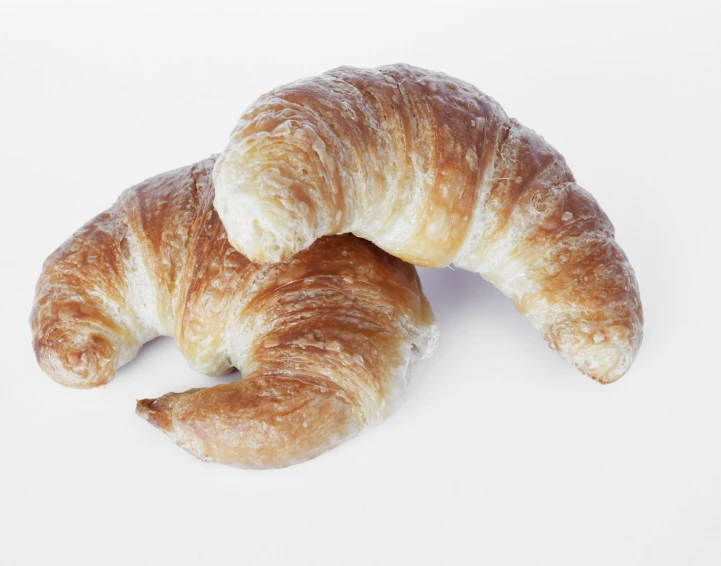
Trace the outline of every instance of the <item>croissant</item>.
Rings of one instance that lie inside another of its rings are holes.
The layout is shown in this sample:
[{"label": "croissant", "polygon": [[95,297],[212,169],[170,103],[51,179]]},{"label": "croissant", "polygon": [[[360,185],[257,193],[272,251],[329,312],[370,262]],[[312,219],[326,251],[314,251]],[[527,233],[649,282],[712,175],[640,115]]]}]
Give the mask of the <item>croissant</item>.
[{"label": "croissant", "polygon": [[111,381],[117,368],[132,359],[144,343],[159,335],[172,336],[192,368],[209,375],[221,375],[236,367],[245,375],[241,381],[138,401],[137,412],[189,452],[204,460],[251,468],[282,467],[312,458],[387,415],[405,384],[408,370],[417,359],[430,355],[438,332],[414,267],[351,235],[323,238],[287,262],[270,266],[256,266],[231,247],[212,204],[214,193],[211,176],[214,159],[209,159],[153,178],[125,191],[113,207],[87,223],[46,260],[37,286],[31,321],[35,354],[42,369],[57,382],[74,387],[94,387]]},{"label": "croissant", "polygon": [[351,233],[371,241],[394,256],[421,266],[442,267],[451,264],[479,273],[509,296],[559,354],[585,373],[604,384],[620,378],[632,364],[642,340],[642,309],[633,269],[614,238],[614,228],[593,197],[577,185],[563,157],[534,132],[508,117],[496,102],[469,84],[443,74],[404,65],[392,65],[371,70],[343,67],[275,89],[258,99],[241,117],[214,169],[215,205],[232,245],[256,263],[267,263],[286,260],[324,235]]}]

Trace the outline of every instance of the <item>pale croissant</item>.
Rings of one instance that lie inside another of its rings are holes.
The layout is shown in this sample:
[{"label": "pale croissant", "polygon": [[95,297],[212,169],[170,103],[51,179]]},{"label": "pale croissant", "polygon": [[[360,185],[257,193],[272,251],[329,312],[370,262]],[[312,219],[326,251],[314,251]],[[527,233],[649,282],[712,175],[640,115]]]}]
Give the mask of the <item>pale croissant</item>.
[{"label": "pale croissant", "polygon": [[642,340],[642,310],[633,270],[615,239],[613,226],[593,198],[577,185],[562,156],[531,130],[508,118],[499,105],[471,85],[443,74],[404,65],[393,65],[370,70],[344,67],[275,89],[257,100],[241,117],[215,167],[216,207],[232,245],[254,261],[264,263],[286,260],[322,236],[351,232],[369,240],[395,256],[418,265],[442,268],[450,263],[482,275],[515,301],[553,348],[583,372],[604,383],[621,377],[633,362]]},{"label": "pale croissant", "polygon": [[139,401],[136,410],[189,452],[205,460],[254,468],[287,466],[316,456],[385,416],[405,384],[408,367],[431,351],[438,330],[414,268],[353,235],[324,238],[288,262],[265,267],[252,264],[229,245],[223,228],[213,208],[212,158],[153,178],[126,191],[112,208],[93,219],[47,259],[39,280],[31,320],[36,356],[42,368],[56,381],[74,387],[95,387],[111,380],[117,368],[134,357],[142,344],[159,335],[172,336],[192,368],[209,375],[221,375],[236,367],[244,373],[242,381]]}]

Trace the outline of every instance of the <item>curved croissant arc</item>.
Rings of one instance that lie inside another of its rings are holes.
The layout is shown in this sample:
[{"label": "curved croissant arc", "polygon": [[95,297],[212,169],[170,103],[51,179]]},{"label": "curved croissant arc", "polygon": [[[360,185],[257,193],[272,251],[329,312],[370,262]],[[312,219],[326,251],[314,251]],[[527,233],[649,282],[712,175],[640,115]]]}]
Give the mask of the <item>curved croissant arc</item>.
[{"label": "curved croissant arc", "polygon": [[325,238],[288,262],[271,266],[255,266],[230,246],[213,206],[212,158],[147,180],[125,192],[114,206],[88,223],[47,259],[38,283],[31,321],[36,356],[43,370],[59,383],[75,387],[93,387],[111,381],[117,368],[134,357],[142,344],[159,335],[172,336],[192,368],[209,375],[221,375],[236,367],[245,373],[241,381],[138,401],[137,412],[160,428],[179,445],[203,460],[254,468],[281,467],[312,458],[385,416],[405,383],[407,370],[417,358],[429,355],[438,333],[414,267],[351,235]]},{"label": "curved croissant arc", "polygon": [[534,132],[508,117],[497,103],[471,85],[443,74],[401,64],[372,69],[340,68],[275,89],[258,99],[241,117],[215,167],[216,207],[232,245],[257,263],[284,261],[322,236],[350,232],[367,239],[393,255],[420,266],[443,267],[451,263],[480,274],[509,296],[559,354],[585,373],[605,384],[622,376],[632,363],[642,340],[642,310],[634,272],[614,238],[614,228],[591,195],[578,186],[563,157]]}]

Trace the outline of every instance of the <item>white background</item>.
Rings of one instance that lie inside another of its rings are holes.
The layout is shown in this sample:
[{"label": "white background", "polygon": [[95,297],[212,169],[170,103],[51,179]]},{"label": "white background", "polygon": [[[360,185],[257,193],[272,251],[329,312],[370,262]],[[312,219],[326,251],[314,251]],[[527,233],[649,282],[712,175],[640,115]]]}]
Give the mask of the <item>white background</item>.
[{"label": "white background", "polygon": [[[1,311],[0,424],[0,564],[276,564],[321,565],[390,564],[709,565],[721,563],[721,407],[719,259],[721,47],[716,2],[579,3],[385,2],[142,2],[2,2],[0,10]],[[84,222],[111,204],[122,189],[154,174],[193,162],[222,149],[239,113],[259,95],[277,85],[340,65],[372,66],[400,61],[440,70],[474,83],[564,153],[581,184],[594,194],[616,225],[618,238],[636,268],[645,309],[645,341],[634,368],[616,385],[599,386],[560,360],[505,297],[475,275],[453,270],[422,270],[422,278],[443,334],[435,356],[418,368],[403,405],[388,421],[312,462],[278,471],[251,472],[198,462],[134,414],[134,400],[215,382],[190,370],[169,338],[154,342],[107,387],[89,392],[64,389],[47,378],[34,363],[27,320],[42,260]]]}]

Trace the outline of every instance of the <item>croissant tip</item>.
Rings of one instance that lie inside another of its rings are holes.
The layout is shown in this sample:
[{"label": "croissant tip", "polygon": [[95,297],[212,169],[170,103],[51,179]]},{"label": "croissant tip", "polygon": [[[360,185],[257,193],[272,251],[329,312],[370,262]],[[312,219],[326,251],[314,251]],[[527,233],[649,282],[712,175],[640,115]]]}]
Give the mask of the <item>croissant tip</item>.
[{"label": "croissant tip", "polygon": [[605,377],[593,378],[596,382],[602,385],[608,385],[614,383],[620,379],[620,375],[619,377],[607,378]]},{"label": "croissant tip", "polygon": [[152,405],[153,399],[141,399],[136,401],[136,414],[147,420]]},{"label": "croissant tip", "polygon": [[[81,345],[60,343],[40,344],[34,344],[36,358],[40,366],[46,374],[58,384],[77,389],[90,389],[108,384],[114,377],[116,364],[115,357],[104,353],[95,347]],[[99,340],[95,338],[95,344],[100,344]]]},{"label": "croissant tip", "polygon": [[616,382],[622,378],[627,372],[629,367],[621,368],[616,367],[604,373],[589,373],[582,370],[582,372],[589,376],[596,382],[602,385],[608,385]]},{"label": "croissant tip", "polygon": [[143,399],[136,402],[136,414],[145,420],[149,422],[158,428],[166,432],[172,432],[173,428],[172,420],[160,405],[160,399]]}]

